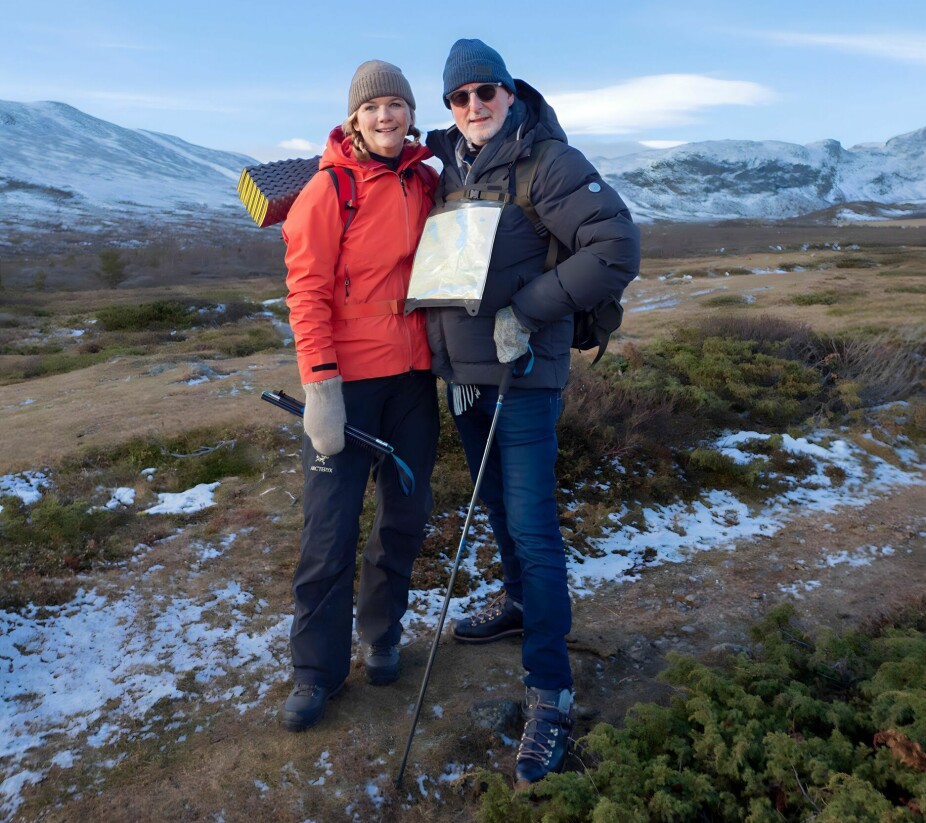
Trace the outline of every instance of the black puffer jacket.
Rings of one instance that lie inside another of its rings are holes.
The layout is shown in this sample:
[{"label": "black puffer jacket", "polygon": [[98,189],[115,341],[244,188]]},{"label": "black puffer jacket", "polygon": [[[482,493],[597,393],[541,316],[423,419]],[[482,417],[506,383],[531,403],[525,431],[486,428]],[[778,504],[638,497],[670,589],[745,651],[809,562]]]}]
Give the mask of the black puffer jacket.
[{"label": "black puffer jacket", "polygon": [[532,331],[530,341],[536,359],[532,373],[515,381],[520,388],[563,388],[568,376],[573,311],[591,307],[612,292],[621,291],[638,274],[640,257],[639,232],[621,198],[601,177],[580,151],[569,146],[553,110],[538,92],[522,81],[516,80],[517,96],[506,125],[479,153],[465,181],[461,177],[455,150],[461,135],[456,126],[427,133],[427,146],[444,164],[440,182],[442,194],[457,191],[466,184],[507,184],[515,160],[529,155],[534,144],[551,138],[562,142],[545,150],[532,185],[531,201],[541,221],[572,254],[548,273],[542,271],[550,240],[540,236],[518,206],[506,206],[500,220],[481,306],[476,317],[459,307],[428,309],[428,336],[432,351],[432,370],[449,383],[498,385],[505,369],[498,361],[493,337],[495,312],[511,304],[522,323]]}]

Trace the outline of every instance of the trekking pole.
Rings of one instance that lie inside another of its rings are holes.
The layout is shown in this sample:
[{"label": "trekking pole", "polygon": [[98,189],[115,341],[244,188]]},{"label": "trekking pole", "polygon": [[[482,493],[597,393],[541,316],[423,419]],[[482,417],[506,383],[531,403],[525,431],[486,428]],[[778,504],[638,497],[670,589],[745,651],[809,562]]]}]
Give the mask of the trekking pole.
[{"label": "trekking pole", "polygon": [[[395,454],[394,448],[388,443],[348,424],[344,426],[346,439],[356,445],[370,452],[380,460],[388,456],[395,462],[401,490],[404,496],[408,496],[414,492],[415,486],[414,476],[409,466]],[[304,412],[304,405],[295,398],[282,391],[273,392],[264,390],[260,398],[298,417],[302,417]]]},{"label": "trekking pole", "polygon": [[394,785],[400,789],[413,738],[422,707],[430,675],[436,655],[457,574],[466,544],[467,538],[483,476],[487,463],[499,415],[513,376],[513,368],[509,367],[505,372],[499,387],[499,392],[484,451],[474,486],[471,499],[463,527],[462,534],[449,580],[445,597],[414,712],[414,716],[406,744],[404,753]]}]

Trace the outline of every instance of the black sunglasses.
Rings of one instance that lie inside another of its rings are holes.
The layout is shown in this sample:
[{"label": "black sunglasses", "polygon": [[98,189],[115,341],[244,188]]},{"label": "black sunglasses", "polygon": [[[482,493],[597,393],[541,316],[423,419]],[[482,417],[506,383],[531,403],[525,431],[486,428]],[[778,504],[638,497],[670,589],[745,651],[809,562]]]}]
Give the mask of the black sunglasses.
[{"label": "black sunglasses", "polygon": [[481,102],[490,102],[496,97],[497,91],[503,84],[500,82],[490,83],[482,84],[471,90],[458,90],[445,95],[445,99],[452,105],[458,108],[468,107],[471,94],[475,94]]}]

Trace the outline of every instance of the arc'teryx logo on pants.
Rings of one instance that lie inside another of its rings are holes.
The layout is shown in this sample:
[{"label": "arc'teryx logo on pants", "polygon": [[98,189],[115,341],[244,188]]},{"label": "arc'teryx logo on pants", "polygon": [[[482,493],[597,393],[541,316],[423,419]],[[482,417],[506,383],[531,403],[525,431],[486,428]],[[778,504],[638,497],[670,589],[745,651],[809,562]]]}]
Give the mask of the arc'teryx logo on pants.
[{"label": "arc'teryx logo on pants", "polygon": [[316,454],[315,459],[315,464],[311,468],[312,471],[331,473],[334,473],[334,469],[325,465],[330,456],[326,455]]}]

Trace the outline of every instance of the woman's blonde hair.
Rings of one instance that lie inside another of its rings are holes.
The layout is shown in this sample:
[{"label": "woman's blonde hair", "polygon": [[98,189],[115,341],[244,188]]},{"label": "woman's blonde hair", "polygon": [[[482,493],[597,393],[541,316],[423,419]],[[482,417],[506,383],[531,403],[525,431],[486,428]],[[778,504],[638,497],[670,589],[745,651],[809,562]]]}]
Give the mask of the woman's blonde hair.
[{"label": "woman's blonde hair", "polygon": [[[370,160],[370,155],[357,124],[359,107],[342,123],[342,131],[345,137],[350,138],[355,158],[362,163]],[[411,144],[416,146],[420,145],[421,132],[415,125],[415,110],[409,106],[408,102],[403,100],[410,115],[410,124],[406,137],[411,139]]]}]

